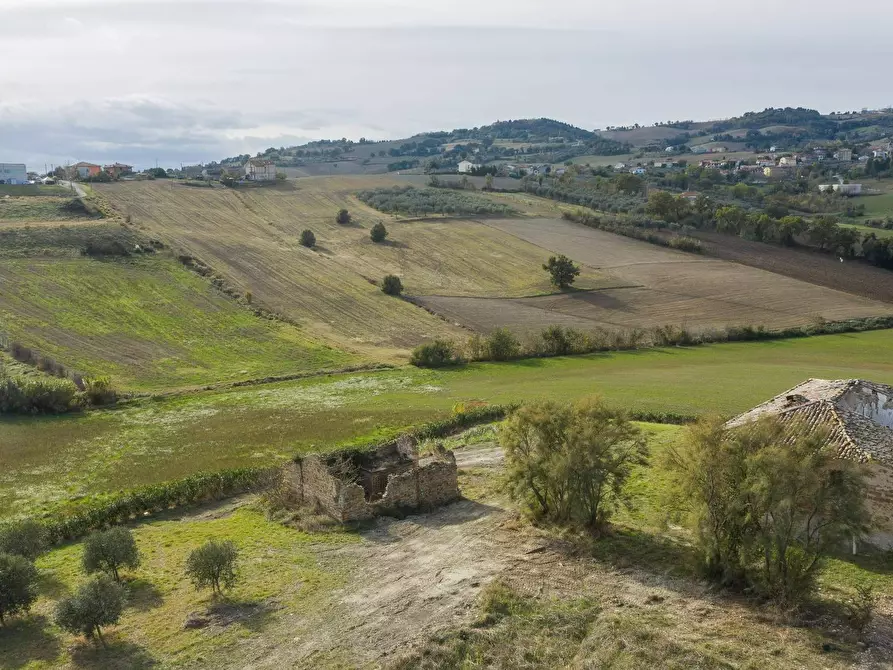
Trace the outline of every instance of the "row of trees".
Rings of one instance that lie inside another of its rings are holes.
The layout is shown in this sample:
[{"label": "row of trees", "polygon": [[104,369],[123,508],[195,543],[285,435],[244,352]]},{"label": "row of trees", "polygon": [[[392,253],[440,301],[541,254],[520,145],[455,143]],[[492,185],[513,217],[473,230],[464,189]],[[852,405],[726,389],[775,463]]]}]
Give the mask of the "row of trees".
[{"label": "row of trees", "polygon": [[[669,520],[686,520],[694,532],[698,556],[705,575],[723,585],[744,590],[754,589],[786,608],[796,607],[814,591],[817,572],[823,559],[866,530],[867,514],[864,504],[864,474],[855,463],[840,460],[826,448],[828,433],[800,424],[767,419],[739,429],[728,429],[721,420],[708,420],[691,427],[663,462],[653,466],[665,468],[672,484],[666,504]],[[648,448],[642,433],[623,412],[609,408],[597,399],[587,399],[570,406],[547,402],[525,405],[513,413],[499,430],[499,441],[506,454],[506,474],[510,492],[536,521],[578,526],[600,534],[618,507],[631,504],[627,482],[634,471],[648,462]]]},{"label": "row of trees", "polygon": [[493,202],[458,191],[432,188],[415,188],[411,186],[398,187],[359,191],[358,196],[361,201],[373,208],[386,213],[422,216],[435,214],[464,216],[481,215],[509,215],[515,212],[507,205]]}]

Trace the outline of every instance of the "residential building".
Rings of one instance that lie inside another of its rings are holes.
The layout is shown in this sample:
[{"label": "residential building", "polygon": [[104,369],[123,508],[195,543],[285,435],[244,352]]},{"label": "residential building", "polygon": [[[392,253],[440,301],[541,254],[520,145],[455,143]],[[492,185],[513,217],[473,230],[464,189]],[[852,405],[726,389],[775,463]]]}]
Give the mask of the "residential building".
[{"label": "residential building", "polygon": [[0,184],[24,184],[28,182],[26,164],[10,163],[0,163]]},{"label": "residential building", "polygon": [[788,166],[796,166],[798,157],[796,156],[784,156],[779,159],[779,165]]},{"label": "residential building", "polygon": [[634,167],[636,168],[632,168],[628,171],[632,174],[637,175],[642,175],[646,174],[646,169],[643,167]]},{"label": "residential building", "polygon": [[[863,539],[869,543],[883,549],[893,548],[893,387],[859,379],[830,380],[809,379],[726,423],[729,429],[739,429],[764,417],[774,417],[786,424],[827,430],[826,447],[839,459],[861,464],[866,477],[866,493],[865,502],[872,519],[871,530]],[[852,539],[855,551],[857,537]]]},{"label": "residential building", "polygon": [[480,167],[479,165],[467,160],[463,160],[458,163],[457,170],[458,173],[465,174],[470,173],[471,171]]},{"label": "residential building", "polygon": [[696,200],[699,194],[696,192],[691,191],[687,191],[680,194],[679,197],[687,200],[692,201]]},{"label": "residential building", "polygon": [[244,174],[246,178],[251,181],[276,181],[276,168],[274,162],[268,159],[254,158],[250,158],[244,166]]},{"label": "residential building", "polygon": [[133,166],[116,162],[114,164],[103,166],[102,170],[111,176],[111,177],[116,179],[124,175],[132,174],[133,170]]},{"label": "residential building", "polygon": [[71,166],[73,174],[81,178],[93,177],[99,175],[102,169],[100,165],[84,162],[79,162]]},{"label": "residential building", "polygon": [[844,162],[848,162],[852,161],[852,150],[848,148],[840,148],[833,156],[838,160]]},{"label": "residential building", "polygon": [[873,149],[871,153],[874,158],[881,159],[887,159],[890,155],[888,151],[884,149]]},{"label": "residential building", "polygon": [[792,177],[795,173],[792,165],[780,165],[776,166],[763,167],[763,174],[767,177],[778,179],[783,179]]},{"label": "residential building", "polygon": [[626,169],[627,167],[626,163],[621,162],[617,162],[613,167],[613,169],[618,171]]}]

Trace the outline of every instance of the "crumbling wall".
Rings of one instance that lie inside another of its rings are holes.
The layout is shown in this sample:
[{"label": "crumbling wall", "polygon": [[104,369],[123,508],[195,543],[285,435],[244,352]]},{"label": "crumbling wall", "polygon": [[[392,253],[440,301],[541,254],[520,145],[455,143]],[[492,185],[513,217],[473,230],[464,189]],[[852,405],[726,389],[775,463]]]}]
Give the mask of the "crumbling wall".
[{"label": "crumbling wall", "polygon": [[337,504],[340,513],[333,515],[342,522],[357,521],[368,519],[375,515],[375,511],[373,507],[366,502],[365,491],[359,484],[353,483],[346,483],[341,485]]},{"label": "crumbling wall", "polygon": [[298,461],[288,463],[285,467],[284,480],[288,490],[289,498],[302,505],[318,506],[328,514],[336,518],[341,519],[341,505],[339,499],[340,482],[331,475],[323,459],[315,455],[310,455]]},{"label": "crumbling wall", "polygon": [[409,471],[389,477],[387,488],[383,497],[373,505],[379,513],[386,513],[391,510],[426,509],[442,505],[458,499],[459,493],[456,461],[452,452],[447,451],[441,453],[431,461]]},{"label": "crumbling wall", "polygon": [[893,467],[888,465],[875,462],[868,466],[868,475],[866,479],[866,500],[868,509],[872,517],[872,529],[867,541],[880,549],[888,549],[893,548]]}]

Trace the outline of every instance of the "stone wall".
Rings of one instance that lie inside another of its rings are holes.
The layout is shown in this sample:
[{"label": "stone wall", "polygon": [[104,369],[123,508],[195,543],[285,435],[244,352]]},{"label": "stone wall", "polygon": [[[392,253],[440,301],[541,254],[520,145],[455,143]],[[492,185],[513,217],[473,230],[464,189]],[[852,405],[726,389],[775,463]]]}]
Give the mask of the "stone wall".
[{"label": "stone wall", "polygon": [[893,548],[893,467],[888,465],[875,462],[868,466],[867,487],[867,507],[872,516],[872,530],[868,542],[882,549],[888,549]]},{"label": "stone wall", "polygon": [[315,455],[310,455],[298,461],[288,463],[285,467],[284,481],[287,487],[290,499],[294,500],[297,504],[318,507],[337,519],[341,519],[341,505],[339,500],[341,484],[337,479],[330,474],[323,459]]},{"label": "stone wall", "polygon": [[452,452],[445,451],[410,471],[389,477],[387,488],[383,497],[373,505],[379,513],[386,513],[390,510],[428,509],[449,503],[459,498],[459,493],[456,461]]}]

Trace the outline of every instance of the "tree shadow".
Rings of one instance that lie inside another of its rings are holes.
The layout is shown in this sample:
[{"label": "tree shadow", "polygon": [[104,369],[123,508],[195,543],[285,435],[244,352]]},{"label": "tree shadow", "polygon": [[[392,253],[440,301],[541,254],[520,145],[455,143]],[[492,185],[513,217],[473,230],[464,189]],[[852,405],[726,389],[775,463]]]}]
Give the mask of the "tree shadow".
[{"label": "tree shadow", "polygon": [[614,526],[598,537],[590,536],[579,536],[569,542],[571,553],[588,555],[597,560],[622,569],[635,569],[656,574],[675,576],[693,576],[697,574],[698,557],[695,548],[680,541],[664,535],[654,534],[634,529]]},{"label": "tree shadow", "polygon": [[270,622],[275,612],[281,608],[277,601],[264,601],[242,600],[222,595],[214,596],[206,611],[210,624],[226,627],[236,623],[254,632],[262,632]]},{"label": "tree shadow", "polygon": [[79,668],[102,670],[140,670],[147,668],[157,667],[158,662],[146,649],[126,640],[106,637],[107,647],[97,643],[85,641],[73,647],[71,651],[72,664]]},{"label": "tree shadow", "polygon": [[41,570],[39,574],[37,587],[40,594],[52,600],[57,600],[70,594],[70,587],[52,571],[48,570]]},{"label": "tree shadow", "polygon": [[409,245],[402,241],[389,239],[385,239],[384,241],[377,243],[382,246],[400,249],[408,249]]},{"label": "tree shadow", "polygon": [[164,602],[161,593],[154,584],[144,579],[136,578],[137,579],[127,580],[126,584],[128,591],[128,606],[138,611],[147,611],[161,606]]},{"label": "tree shadow", "polygon": [[58,659],[61,649],[61,644],[58,638],[48,631],[49,623],[47,617],[40,615],[17,617],[8,619],[5,625],[0,628],[0,665],[11,670],[26,667],[37,661],[43,661],[51,664]]}]

